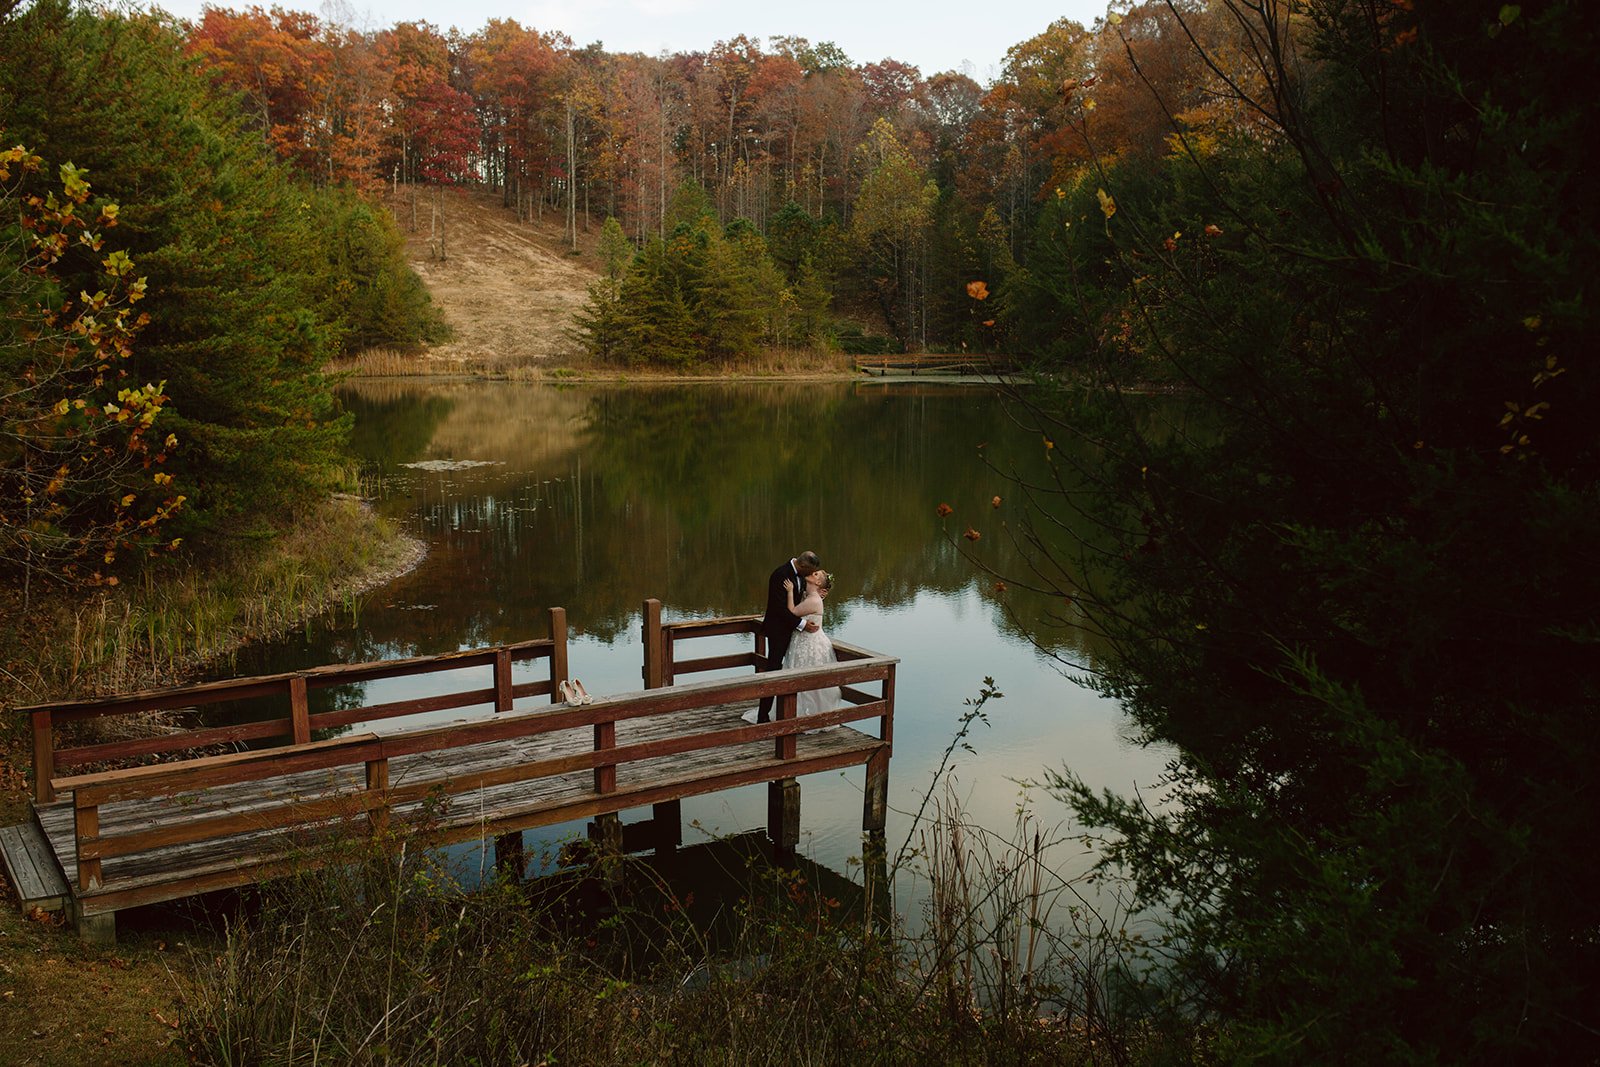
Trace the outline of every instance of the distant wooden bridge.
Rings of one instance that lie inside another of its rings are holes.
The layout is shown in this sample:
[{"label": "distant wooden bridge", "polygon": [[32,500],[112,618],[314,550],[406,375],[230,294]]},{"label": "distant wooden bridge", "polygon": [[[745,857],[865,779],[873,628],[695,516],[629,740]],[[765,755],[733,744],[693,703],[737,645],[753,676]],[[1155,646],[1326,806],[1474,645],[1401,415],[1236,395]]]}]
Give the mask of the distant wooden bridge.
[{"label": "distant wooden bridge", "polygon": [[934,377],[967,376],[998,377],[1017,372],[1018,364],[1009,357],[993,354],[971,353],[938,354],[928,353],[895,353],[856,356],[854,361],[855,369],[859,372],[878,377],[910,375]]},{"label": "distant wooden bridge", "polygon": [[[563,704],[558,685],[569,677],[565,611],[551,608],[547,639],[427,657],[235,679],[93,701],[44,704],[18,709],[32,720],[34,789],[33,820],[0,830],[0,853],[24,908],[69,909],[83,937],[109,943],[121,909],[253,882],[315,866],[330,841],[387,829],[401,834],[425,816],[431,842],[496,839],[498,861],[520,863],[521,831],[586,817],[603,845],[621,847],[620,811],[651,805],[654,844],[669,849],[681,841],[680,799],[760,782],[769,782],[768,832],[776,847],[790,850],[799,842],[799,775],[859,765],[867,768],[862,830],[881,837],[885,822],[897,659],[836,641],[836,665],[683,683],[687,675],[757,666],[765,650],[758,615],[662,623],[660,602],[648,599],[643,609],[643,690]],[[124,740],[70,740],[89,721],[159,710],[195,719],[206,705],[264,697],[274,708],[265,720],[190,726]],[[310,696],[318,690],[387,678],[445,673],[475,674],[468,686],[440,695],[312,713]],[[692,639],[732,635],[753,636],[752,650],[692,659],[679,658],[679,648]],[[842,704],[820,715],[796,718],[798,692],[840,686]],[[740,715],[766,696],[776,696],[774,722],[748,725]],[[416,721],[449,710],[472,716],[440,725]],[[514,683],[513,666],[529,662],[542,677]],[[317,737],[360,725],[362,734]]]}]

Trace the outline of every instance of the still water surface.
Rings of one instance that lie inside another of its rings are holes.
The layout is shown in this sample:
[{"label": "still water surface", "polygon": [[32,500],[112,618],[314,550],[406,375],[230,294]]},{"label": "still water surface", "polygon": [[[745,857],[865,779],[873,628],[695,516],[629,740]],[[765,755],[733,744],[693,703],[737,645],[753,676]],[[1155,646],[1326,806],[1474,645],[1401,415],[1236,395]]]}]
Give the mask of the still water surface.
[{"label": "still water surface", "polygon": [[[1059,624],[1071,606],[994,586],[957,548],[968,525],[981,531],[984,556],[1002,569],[1016,560],[1002,528],[1016,490],[998,470],[1036,477],[1050,460],[1038,435],[1013,425],[998,398],[976,386],[813,383],[577,386],[370,381],[346,389],[367,491],[381,512],[428,545],[418,569],[289,638],[246,650],[237,669],[252,672],[430,654],[545,636],[547,608],[562,605],[569,615],[571,672],[596,694],[640,689],[640,607],[648,596],[661,599],[668,620],[760,612],[766,574],[795,552],[813,547],[837,577],[825,624],[837,638],[900,658],[888,839],[894,853],[968,705],[988,676],[1003,693],[952,761],[969,817],[1007,835],[1024,794],[1045,825],[1068,829],[1067,813],[1052,797],[1018,783],[1067,766],[1095,785],[1126,792],[1156,783],[1165,755],[1128,743],[1119,707],[1067,679],[1071,664],[1092,664],[1096,650],[1083,632]],[[840,872],[860,850],[862,770],[802,778],[802,852]],[[755,787],[684,801],[685,842],[765,825],[765,790]],[[334,700],[378,702],[426,694],[427,679],[395,679]],[[1088,855],[1072,845],[1056,853],[1063,874],[1084,870]],[[583,829],[573,825],[530,834],[531,851]],[[941,501],[956,509],[943,523],[934,512]]]}]

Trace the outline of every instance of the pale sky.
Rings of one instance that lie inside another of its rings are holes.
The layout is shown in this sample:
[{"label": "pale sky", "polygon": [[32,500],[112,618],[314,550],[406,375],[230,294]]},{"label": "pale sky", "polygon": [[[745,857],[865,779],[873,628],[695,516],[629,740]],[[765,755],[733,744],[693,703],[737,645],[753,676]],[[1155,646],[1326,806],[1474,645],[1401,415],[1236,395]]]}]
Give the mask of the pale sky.
[{"label": "pale sky", "polygon": [[[534,29],[564,31],[580,46],[599,40],[607,51],[645,53],[706,51],[716,42],[742,33],[766,46],[769,36],[789,35],[836,43],[857,64],[890,57],[919,67],[924,76],[948,70],[962,70],[986,85],[998,72],[1008,48],[1043,31],[1053,20],[1064,17],[1089,25],[1106,11],[1106,0],[994,0],[961,3],[945,0],[793,0],[785,3],[724,0],[456,0],[443,4],[419,0],[334,0],[331,8],[322,0],[254,0],[263,7],[277,6],[329,15],[360,28],[378,28],[404,21],[427,21],[447,31],[452,25],[470,33],[492,18],[509,18]],[[148,0],[183,18],[197,18],[205,0]],[[237,9],[251,6],[250,0],[232,0],[212,5]]]}]

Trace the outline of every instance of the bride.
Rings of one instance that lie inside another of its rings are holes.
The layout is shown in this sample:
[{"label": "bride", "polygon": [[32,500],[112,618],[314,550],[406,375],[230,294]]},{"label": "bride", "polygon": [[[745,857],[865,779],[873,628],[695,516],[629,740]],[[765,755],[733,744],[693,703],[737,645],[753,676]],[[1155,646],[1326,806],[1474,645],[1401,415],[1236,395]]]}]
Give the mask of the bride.
[{"label": "bride", "polygon": [[[794,634],[782,664],[785,669],[833,665],[837,661],[832,641],[822,629],[823,604],[833,584],[832,574],[818,570],[804,577],[805,597],[796,603],[794,582],[786,580],[783,584],[788,600],[790,613],[818,625],[816,631],[800,630]],[[797,716],[806,716],[837,709],[844,704],[839,686],[798,693]]]}]

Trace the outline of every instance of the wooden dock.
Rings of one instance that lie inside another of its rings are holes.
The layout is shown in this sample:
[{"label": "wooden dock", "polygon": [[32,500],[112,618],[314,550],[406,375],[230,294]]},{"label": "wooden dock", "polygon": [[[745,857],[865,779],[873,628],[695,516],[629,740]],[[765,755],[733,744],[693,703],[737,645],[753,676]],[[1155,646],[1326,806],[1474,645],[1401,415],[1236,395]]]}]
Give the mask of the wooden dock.
[{"label": "wooden dock", "polygon": [[[548,639],[439,656],[240,679],[90,702],[48,704],[21,709],[33,722],[35,780],[34,823],[0,832],[8,868],[34,870],[25,881],[33,906],[68,906],[86,938],[111,940],[116,910],[247,883],[317,865],[334,841],[386,830],[402,835],[425,823],[430,842],[496,839],[503,862],[518,857],[522,830],[592,816],[603,844],[621,845],[621,810],[651,806],[659,844],[678,840],[678,803],[682,798],[760,782],[769,782],[768,833],[779,848],[798,843],[799,775],[860,765],[867,769],[863,830],[882,835],[886,805],[896,659],[837,642],[838,663],[821,667],[681,683],[690,674],[758,666],[764,651],[758,616],[662,623],[658,601],[643,605],[644,689],[569,705],[558,694],[567,673],[565,614],[553,608]],[[243,698],[275,698],[282,714],[253,722],[193,726],[133,739],[63,745],[63,728],[82,721],[155,710],[187,710]],[[313,713],[310,695],[320,689],[383,678],[440,672],[488,673],[487,682],[439,696]],[[682,659],[679,646],[698,637],[753,636],[751,652]],[[796,693],[837,685],[844,696],[838,708],[797,720]],[[776,721],[752,726],[740,717],[764,696],[775,695]],[[470,717],[441,725],[416,723],[416,716],[456,710]],[[514,684],[511,665],[529,661],[545,677]],[[317,736],[356,727],[360,733]]]},{"label": "wooden dock", "polygon": [[991,354],[967,353],[938,354],[926,353],[896,353],[892,354],[864,355],[855,357],[854,365],[858,372],[879,377],[908,375],[933,377],[972,376],[996,378],[1017,372],[1017,363],[1008,357]]}]

